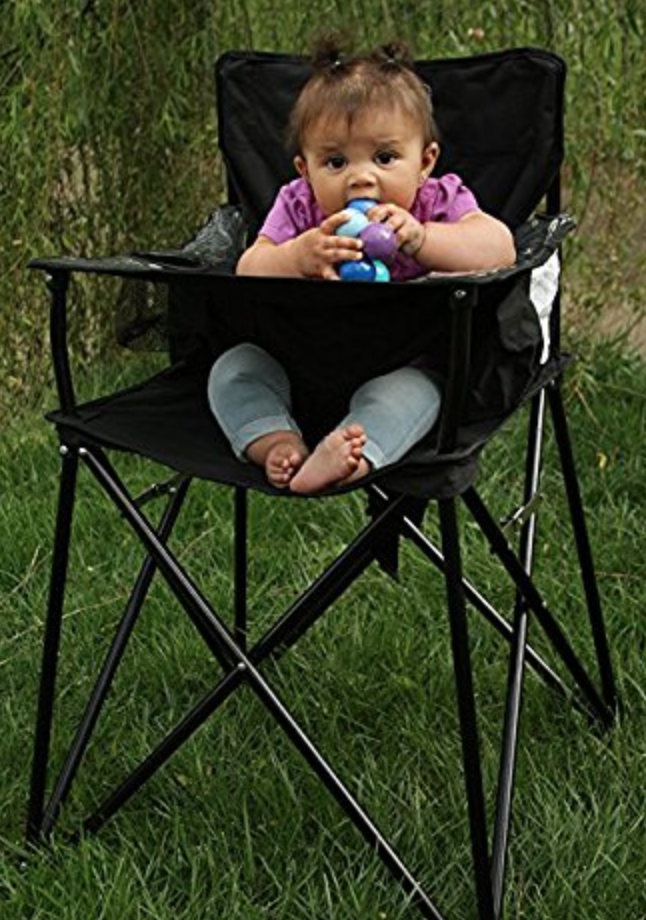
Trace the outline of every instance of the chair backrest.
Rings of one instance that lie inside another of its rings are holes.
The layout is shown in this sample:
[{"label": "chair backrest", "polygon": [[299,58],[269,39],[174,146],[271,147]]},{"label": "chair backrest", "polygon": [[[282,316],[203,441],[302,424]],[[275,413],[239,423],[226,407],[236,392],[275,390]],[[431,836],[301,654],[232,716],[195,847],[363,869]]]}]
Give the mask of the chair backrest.
[{"label": "chair backrest", "polygon": [[[431,87],[443,148],[435,174],[457,172],[474,191],[483,208],[515,228],[532,214],[557,179],[563,156],[563,106],[565,63],[555,54],[532,48],[504,51],[466,58],[417,62],[418,75]],[[253,52],[228,52],[219,59],[216,66],[219,143],[227,167],[230,201],[244,206],[253,226],[257,226],[269,209],[279,186],[296,175],[285,149],[284,133],[289,113],[299,91],[312,71],[305,57]]]}]

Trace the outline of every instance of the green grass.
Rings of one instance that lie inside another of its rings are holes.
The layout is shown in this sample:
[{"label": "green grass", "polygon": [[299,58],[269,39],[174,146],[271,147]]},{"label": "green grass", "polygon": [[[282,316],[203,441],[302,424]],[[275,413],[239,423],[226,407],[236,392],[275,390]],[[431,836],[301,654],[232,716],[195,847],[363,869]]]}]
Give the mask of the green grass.
[{"label": "green grass", "polygon": [[[23,414],[6,429],[0,448],[0,716],[4,740],[0,752],[0,920],[197,920],[206,916],[231,920],[405,920],[418,916],[247,688],[233,698],[99,834],[72,848],[64,836],[217,678],[219,670],[161,582],[154,585],[50,850],[26,854],[22,838],[59,459],[52,434],[36,414]],[[588,361],[575,365],[568,379],[567,397],[599,579],[624,707],[623,719],[611,734],[599,736],[531,676],[527,680],[506,917],[605,920],[645,918],[646,627],[643,615],[646,484],[642,446],[646,432],[646,364],[607,347],[588,349]],[[425,883],[450,920],[474,917],[448,634],[440,580],[411,546],[404,547],[400,586],[373,567],[288,655],[262,670]],[[75,529],[53,757],[58,765],[126,598],[127,579],[136,572],[141,556],[120,519],[84,474]],[[359,495],[322,502],[277,502],[254,494],[251,509],[252,564],[250,602],[255,637],[341,547],[363,515]],[[231,612],[231,497],[226,490],[196,485],[173,546],[228,620]],[[551,471],[554,449],[548,444],[544,500],[538,542],[538,581],[589,659],[591,655],[563,513],[559,477]],[[471,620],[488,798],[492,802],[505,670],[504,647],[475,614]],[[501,516],[521,476],[515,452],[523,440],[522,426],[513,425],[506,440],[486,455],[480,485]],[[466,517],[466,571],[502,610],[510,610],[511,594]],[[119,468],[141,487],[149,482],[139,461],[125,457]],[[109,383],[101,377],[87,382],[89,391]],[[434,515],[428,514],[428,533],[437,533]],[[531,636],[544,649],[537,626]]]}]

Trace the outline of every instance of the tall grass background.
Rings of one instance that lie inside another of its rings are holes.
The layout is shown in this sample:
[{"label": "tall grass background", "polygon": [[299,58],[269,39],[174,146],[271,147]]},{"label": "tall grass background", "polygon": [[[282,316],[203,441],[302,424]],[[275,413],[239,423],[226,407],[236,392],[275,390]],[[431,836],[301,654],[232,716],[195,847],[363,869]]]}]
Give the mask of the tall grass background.
[{"label": "tall grass background", "polygon": [[[217,151],[212,72],[216,55],[235,47],[302,52],[320,24],[346,27],[365,46],[397,34],[412,39],[417,56],[454,56],[533,44],[560,52],[568,61],[566,202],[580,220],[580,231],[569,244],[566,298],[569,337],[578,341],[613,311],[628,328],[643,311],[646,111],[646,16],[641,3],[583,0],[489,3],[338,0],[312,5],[251,0],[82,0],[7,0],[0,15],[0,164],[2,208],[0,235],[0,727],[0,920],[325,920],[412,920],[416,915],[257,705],[234,700],[99,835],[71,848],[61,833],[47,853],[29,854],[22,847],[33,715],[50,558],[58,459],[51,433],[39,418],[40,408],[53,400],[47,351],[47,296],[25,266],[32,256],[63,253],[100,254],[182,241],[223,197],[222,168]],[[568,376],[566,390],[603,598],[624,702],[624,718],[611,735],[601,737],[530,678],[510,869],[507,917],[570,920],[645,920],[646,633],[644,628],[646,483],[641,445],[646,437],[646,367],[621,342],[592,347]],[[403,587],[374,570],[268,675],[421,875],[452,920],[473,917],[449,648],[440,583],[409,547],[403,554]],[[63,823],[70,827],[212,682],[214,667],[161,583],[155,585]],[[141,560],[117,516],[84,478],[67,611],[60,727],[52,742],[58,764],[126,596],[125,586]],[[288,506],[256,496],[252,506],[251,608],[255,635],[341,546],[363,514],[358,497]],[[229,494],[196,486],[177,536],[177,552],[226,615],[232,608],[231,589],[222,574],[232,562]],[[539,536],[540,584],[575,632],[585,634],[578,613],[581,599],[556,476],[548,472]],[[495,776],[505,658],[499,642],[474,618],[472,629],[488,790]],[[118,372],[100,356],[108,310],[92,288],[77,287],[75,356],[88,367],[83,386],[90,395],[114,383]],[[517,453],[525,432],[515,425],[507,443],[485,457],[482,488],[502,515],[497,497],[520,487]],[[488,554],[465,521],[468,574],[505,610],[513,604]],[[133,483],[150,484],[137,460],[125,457],[121,469]]]},{"label": "tall grass background", "polygon": [[[640,284],[644,273],[643,247],[634,245],[645,225],[638,205],[644,190],[646,135],[646,12],[638,0],[516,0],[482,3],[344,0],[324,0],[316,5],[249,0],[136,0],[5,0],[0,18],[0,304],[0,380],[4,381],[0,412],[37,398],[47,374],[45,330],[46,300],[40,281],[24,269],[30,257],[47,254],[108,254],[141,245],[172,245],[183,240],[224,197],[214,114],[213,65],[218,53],[234,48],[304,52],[311,36],[322,27],[337,26],[355,35],[360,46],[369,46],[396,34],[411,41],[418,56],[459,56],[512,46],[537,45],[562,53],[568,63],[566,196],[568,205],[586,225],[571,249],[582,252],[581,285],[574,292],[577,322],[611,309],[630,321],[638,316]],[[79,357],[91,357],[102,347],[101,322],[91,298],[81,299],[83,338],[77,343]],[[599,262],[604,262],[604,302],[599,298]]]}]

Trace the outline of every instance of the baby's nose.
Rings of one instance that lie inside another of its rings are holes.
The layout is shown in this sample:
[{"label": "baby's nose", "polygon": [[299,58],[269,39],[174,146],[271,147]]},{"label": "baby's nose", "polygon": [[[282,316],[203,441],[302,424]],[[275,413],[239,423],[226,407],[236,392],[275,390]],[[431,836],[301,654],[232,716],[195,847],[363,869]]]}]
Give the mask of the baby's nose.
[{"label": "baby's nose", "polygon": [[350,179],[350,183],[353,188],[373,188],[376,184],[376,178],[373,170],[368,166],[363,167],[358,167],[351,172]]}]

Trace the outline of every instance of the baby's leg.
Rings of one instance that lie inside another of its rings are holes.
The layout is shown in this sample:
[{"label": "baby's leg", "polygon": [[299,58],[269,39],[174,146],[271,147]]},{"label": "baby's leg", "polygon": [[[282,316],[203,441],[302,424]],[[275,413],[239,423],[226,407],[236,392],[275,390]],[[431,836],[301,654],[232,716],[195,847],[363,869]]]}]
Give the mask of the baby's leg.
[{"label": "baby's leg", "polygon": [[333,485],[347,484],[365,475],[371,468],[361,453],[366,439],[364,429],[360,424],[351,423],[333,431],[322,440],[293,477],[289,484],[291,491],[303,494],[315,493]]},{"label": "baby's leg", "polygon": [[430,432],[438,418],[441,405],[441,389],[433,375],[418,367],[406,366],[366,382],[353,394],[348,415],[340,424],[345,425],[352,420],[363,426],[366,434],[366,442],[363,448],[363,456],[373,470],[398,462],[423,436]]},{"label": "baby's leg", "polygon": [[245,459],[264,467],[269,481],[275,486],[284,487],[301,465],[308,453],[298,427],[291,414],[291,398],[289,381],[283,368],[271,355],[253,344],[243,343],[231,349],[218,358],[211,369],[208,386],[209,405],[238,458]]},{"label": "baby's leg", "polygon": [[363,384],[352,397],[349,413],[337,429],[324,439],[306,461],[290,483],[291,490],[306,493],[314,493],[332,485],[344,485],[362,478],[370,471],[396,462],[426,434],[430,431],[438,417],[441,401],[440,389],[431,376],[419,368],[404,367]]}]

